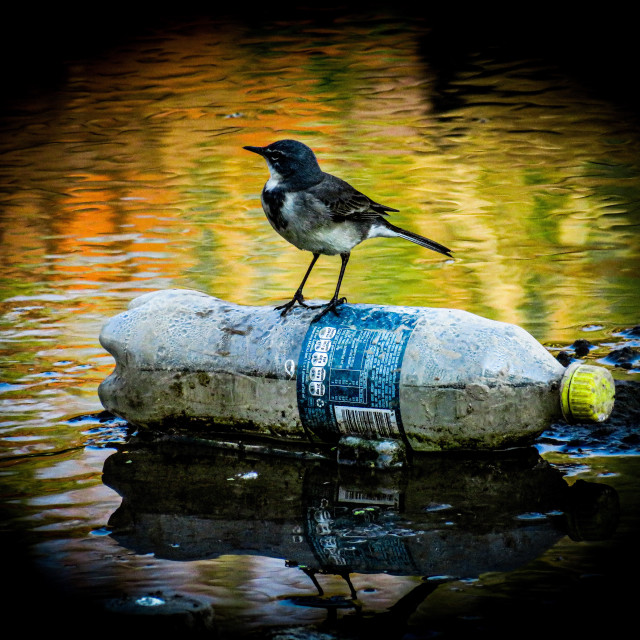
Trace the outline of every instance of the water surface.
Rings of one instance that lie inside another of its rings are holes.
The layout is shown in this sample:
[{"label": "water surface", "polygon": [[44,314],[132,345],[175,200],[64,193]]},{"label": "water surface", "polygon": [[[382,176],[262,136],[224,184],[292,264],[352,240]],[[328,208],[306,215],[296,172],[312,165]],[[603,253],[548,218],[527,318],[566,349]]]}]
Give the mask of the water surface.
[{"label": "water surface", "polygon": [[[175,481],[179,497],[193,488],[185,471],[137,441],[123,421],[102,415],[96,389],[114,364],[97,340],[101,325],[140,293],[170,287],[194,288],[239,304],[275,304],[292,296],[310,259],[273,233],[261,210],[259,194],[268,174],[262,160],[241,148],[296,137],[316,150],[323,169],[338,174],[375,199],[400,210],[392,221],[453,248],[454,261],[400,240],[374,239],[354,250],[341,291],[350,301],[459,308],[523,326],[550,349],[606,365],[620,384],[637,380],[640,317],[638,225],[640,128],[627,106],[589,88],[549,59],[509,56],[478,48],[445,76],[428,21],[386,14],[301,22],[181,21],[119,40],[98,55],[68,59],[64,78],[34,95],[18,95],[5,106],[0,132],[0,207],[1,466],[5,554],[17,561],[16,600],[80,617],[81,595],[99,611],[115,599],[116,620],[130,600],[152,609],[158,599],[187,599],[197,611],[213,610],[215,625],[225,637],[294,625],[355,634],[360,625],[399,610],[409,627],[396,627],[396,636],[494,628],[508,598],[513,611],[531,611],[543,627],[566,599],[575,606],[586,593],[595,602],[612,588],[637,528],[637,421],[578,432],[556,424],[539,442],[540,461],[509,467],[489,501],[474,501],[472,474],[450,477],[408,509],[410,478],[392,479],[369,493],[354,480],[333,487],[349,510],[325,514],[339,533],[354,530],[354,548],[380,561],[349,574],[357,606],[343,574],[327,572],[328,558],[308,529],[318,486],[335,481],[336,469],[292,466],[287,489],[255,459],[226,458],[212,496],[228,488],[246,510],[237,524],[214,500],[191,508],[170,492],[146,504],[155,515],[126,507],[144,486],[127,461],[129,446]],[[542,465],[561,494],[579,480],[609,487],[621,504],[619,524],[586,537],[572,529],[566,500],[539,504],[535,485],[516,506],[504,497]],[[458,564],[420,563],[409,550],[419,537],[447,540]],[[307,297],[329,298],[336,282],[339,260],[322,257],[306,288]],[[103,470],[122,461],[118,483],[103,482]],[[229,536],[229,544],[205,546],[202,536]],[[250,545],[277,524],[279,538]],[[496,544],[511,535],[517,558]],[[370,511],[360,515],[352,496],[360,493]],[[309,599],[319,595],[311,574],[334,603]],[[580,338],[591,344],[584,356],[571,346]],[[495,558],[464,555],[495,547]],[[414,563],[385,564],[394,552]],[[306,551],[295,565],[294,545]],[[245,487],[263,482],[257,496]],[[325,574],[308,571],[313,559]],[[205,457],[202,466],[223,464]]]}]

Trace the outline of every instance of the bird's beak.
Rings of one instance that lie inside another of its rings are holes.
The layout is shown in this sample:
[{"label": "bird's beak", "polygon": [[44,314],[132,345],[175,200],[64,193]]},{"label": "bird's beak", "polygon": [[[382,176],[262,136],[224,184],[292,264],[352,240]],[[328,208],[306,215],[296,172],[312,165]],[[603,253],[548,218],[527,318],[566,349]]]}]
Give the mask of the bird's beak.
[{"label": "bird's beak", "polygon": [[242,147],[246,150],[253,152],[264,157],[264,149],[263,147],[249,146]]}]

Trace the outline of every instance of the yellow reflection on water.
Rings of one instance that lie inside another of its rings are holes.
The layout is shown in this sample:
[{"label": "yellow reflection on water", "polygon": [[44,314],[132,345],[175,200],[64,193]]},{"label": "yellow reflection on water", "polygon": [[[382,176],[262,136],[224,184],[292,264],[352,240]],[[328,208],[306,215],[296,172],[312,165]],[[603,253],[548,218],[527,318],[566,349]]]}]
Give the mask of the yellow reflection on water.
[{"label": "yellow reflection on water", "polygon": [[[376,21],[346,22],[331,27],[272,25],[261,30],[232,24],[185,25],[130,42],[102,59],[73,65],[67,84],[47,104],[35,105],[8,120],[13,134],[2,138],[2,180],[7,186],[2,252],[5,298],[24,291],[102,291],[106,314],[122,304],[108,296],[117,283],[125,295],[168,286],[193,287],[239,303],[272,304],[293,294],[310,259],[273,233],[260,208],[259,195],[268,173],[262,161],[241,149],[245,144],[265,144],[284,137],[298,138],[317,150],[323,169],[338,174],[375,199],[401,210],[393,221],[453,248],[454,262],[400,240],[376,239],[355,249],[342,290],[350,301],[457,307],[527,327],[541,340],[562,339],[588,323],[626,324],[637,319],[637,243],[631,242],[639,183],[635,152],[639,136],[610,105],[590,99],[553,71],[525,61],[512,65],[479,59],[454,79],[460,107],[437,114],[432,102],[436,72],[418,53],[425,31],[420,23],[391,28]],[[308,285],[307,296],[326,298],[332,294],[340,261],[322,257]]]},{"label": "yellow reflection on water", "polygon": [[[342,177],[378,201],[400,210],[392,221],[453,248],[454,261],[401,240],[375,239],[355,249],[341,291],[350,301],[452,307],[525,326],[540,341],[570,344],[587,324],[603,326],[586,337],[606,338],[616,329],[636,325],[640,316],[638,226],[640,132],[617,106],[592,98],[555,70],[527,60],[510,62],[474,57],[447,86],[456,106],[447,111],[437,110],[438,71],[420,51],[430,32],[421,22],[347,17],[327,25],[204,23],[179,25],[132,40],[92,60],[75,61],[60,88],[19,103],[0,122],[0,339],[3,347],[0,410],[4,450],[16,458],[4,471],[13,506],[33,495],[29,524],[52,536],[41,552],[49,560],[66,547],[65,571],[77,571],[80,586],[92,587],[97,580],[152,589],[172,587],[225,602],[230,616],[280,620],[282,597],[310,589],[302,574],[272,559],[230,557],[180,564],[125,552],[107,536],[87,551],[86,531],[104,524],[119,502],[114,494],[99,495],[101,464],[83,464],[100,424],[74,424],[69,417],[101,410],[95,389],[114,365],[97,341],[101,325],[141,292],[171,287],[192,287],[237,303],[272,305],[291,296],[311,259],[274,233],[261,210],[260,192],[268,174],[263,160],[241,148],[294,137],[315,148],[323,168]],[[414,579],[354,577],[357,588],[376,587],[369,599],[383,610],[412,587]],[[329,298],[335,286],[340,260],[322,257],[305,290],[307,297]],[[343,594],[344,585],[327,578],[330,588]]]}]

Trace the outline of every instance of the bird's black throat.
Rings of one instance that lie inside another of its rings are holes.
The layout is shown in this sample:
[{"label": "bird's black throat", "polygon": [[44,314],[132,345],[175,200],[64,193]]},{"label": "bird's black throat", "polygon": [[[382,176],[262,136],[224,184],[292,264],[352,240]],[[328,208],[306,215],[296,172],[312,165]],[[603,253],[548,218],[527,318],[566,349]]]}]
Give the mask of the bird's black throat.
[{"label": "bird's black throat", "polygon": [[281,213],[285,198],[285,190],[281,188],[277,187],[269,190],[265,188],[262,193],[263,202],[266,207],[265,213],[276,230],[279,231],[286,229],[288,225],[288,222]]}]

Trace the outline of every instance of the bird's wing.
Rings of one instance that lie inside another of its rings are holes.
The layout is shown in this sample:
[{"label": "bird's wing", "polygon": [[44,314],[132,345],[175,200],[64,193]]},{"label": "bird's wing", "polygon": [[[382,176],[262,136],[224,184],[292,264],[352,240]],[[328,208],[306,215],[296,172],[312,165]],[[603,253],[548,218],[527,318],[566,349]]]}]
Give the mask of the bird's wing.
[{"label": "bird's wing", "polygon": [[346,182],[330,174],[324,174],[324,180],[312,190],[314,197],[320,200],[334,221],[371,219],[397,211],[396,209],[377,203],[362,193],[358,191]]}]

